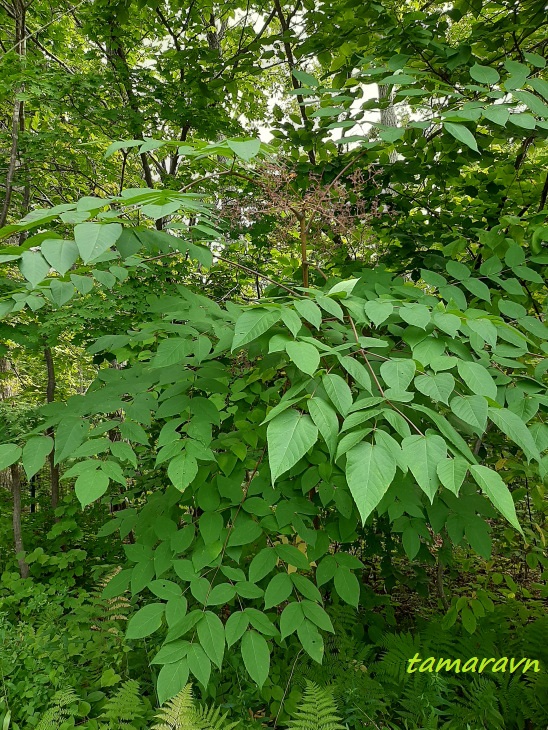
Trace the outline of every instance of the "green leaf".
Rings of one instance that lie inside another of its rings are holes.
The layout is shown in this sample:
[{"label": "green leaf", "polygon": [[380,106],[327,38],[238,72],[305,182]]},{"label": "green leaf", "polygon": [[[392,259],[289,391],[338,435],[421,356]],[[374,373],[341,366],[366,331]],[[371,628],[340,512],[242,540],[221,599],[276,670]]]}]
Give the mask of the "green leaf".
[{"label": "green leaf", "polygon": [[40,253],[35,251],[24,251],[21,257],[21,260],[19,266],[21,272],[27,281],[34,287],[35,287],[46,278],[50,270],[50,266]]},{"label": "green leaf", "polygon": [[338,411],[345,417],[348,413],[353,402],[352,394],[350,388],[340,375],[333,374],[323,375],[322,382],[328,396]]},{"label": "green leaf", "polygon": [[469,70],[470,75],[472,78],[480,83],[491,85],[496,84],[500,79],[499,73],[492,67],[480,65],[476,63]]},{"label": "green leaf", "polygon": [[455,381],[452,375],[448,373],[440,373],[435,375],[420,375],[416,377],[414,383],[416,388],[423,394],[428,396],[433,400],[442,402],[448,404],[448,399],[454,388]]},{"label": "green leaf", "polygon": [[46,239],[41,245],[41,250],[42,254],[51,266],[62,276],[71,268],[78,258],[79,253],[75,241],[70,240],[52,239]]},{"label": "green leaf", "polygon": [[83,223],[75,226],[74,231],[76,245],[84,263],[88,263],[97,259],[113,246],[121,235],[123,230],[122,225],[118,223],[105,224],[93,223]]},{"label": "green leaf", "polygon": [[[121,149],[127,149],[133,147],[139,146],[143,144],[143,140],[124,140],[120,141],[116,141],[110,144],[104,154],[104,158],[107,159],[111,156],[117,151]],[[162,701],[159,703],[162,704]]]},{"label": "green leaf", "polygon": [[305,554],[295,546],[286,544],[278,544],[274,549],[278,557],[287,564],[301,570],[308,571],[310,566],[307,558]]},{"label": "green leaf", "polygon": [[317,329],[320,329],[322,321],[322,314],[320,308],[315,303],[308,299],[303,299],[301,300],[296,300],[294,303],[295,308],[300,315],[309,322]]},{"label": "green leaf", "polygon": [[469,464],[464,458],[458,456],[454,458],[447,458],[442,460],[438,463],[436,468],[438,477],[443,486],[451,491],[457,496],[464,480]]},{"label": "green leaf", "polygon": [[177,584],[169,580],[153,580],[147,586],[150,591],[159,598],[168,601],[171,599],[180,597],[182,594],[182,588]]},{"label": "green leaf", "polygon": [[483,117],[496,124],[504,127],[509,118],[509,109],[505,105],[499,104],[494,104],[483,109],[482,113]]},{"label": "green leaf", "polygon": [[439,312],[435,312],[433,316],[433,321],[437,328],[440,329],[454,338],[457,334],[462,320],[457,316],[449,313]]},{"label": "green leaf", "polygon": [[198,465],[195,457],[184,451],[170,461],[167,472],[170,479],[175,488],[182,492],[186,489],[196,476],[198,472]]},{"label": "green leaf", "polygon": [[23,448],[22,455],[22,462],[28,481],[43,467],[47,457],[51,452],[53,448],[53,440],[47,436],[37,436],[29,439]]},{"label": "green leaf", "polygon": [[489,407],[488,414],[490,419],[507,437],[521,448],[529,461],[533,459],[539,461],[541,457],[532,435],[525,424],[518,415],[505,408],[493,408]]},{"label": "green leaf", "polygon": [[469,278],[471,274],[470,269],[465,265],[457,261],[449,260],[446,264],[446,269],[450,276],[451,276],[459,282],[463,282]]},{"label": "green leaf", "polygon": [[412,560],[416,557],[420,549],[420,538],[418,532],[411,526],[407,526],[402,533],[402,543],[406,554],[409,559]]},{"label": "green leaf", "polygon": [[312,397],[307,402],[307,406],[310,414],[325,442],[328,448],[331,458],[332,458],[336,450],[339,427],[339,422],[335,410],[325,401],[318,397]]},{"label": "green leaf", "polygon": [[73,284],[69,282],[63,282],[53,278],[50,282],[51,295],[55,304],[60,307],[72,299],[75,293],[75,288]]},{"label": "green leaf", "polygon": [[340,598],[350,605],[354,606],[356,608],[358,607],[360,592],[360,586],[357,577],[352,573],[350,569],[341,565],[337,567],[334,577],[334,583],[335,589]]},{"label": "green leaf", "polygon": [[432,409],[418,404],[414,404],[413,409],[421,412],[427,415],[437,427],[441,434],[471,463],[476,463],[476,459],[467,444],[462,437],[454,428],[445,417]]},{"label": "green leaf", "polygon": [[122,441],[115,441],[111,443],[110,450],[112,455],[119,459],[121,461],[128,461],[133,465],[131,466],[137,467],[137,458],[134,451],[131,446],[127,443]]},{"label": "green leaf", "polygon": [[280,475],[287,471],[299,461],[316,442],[318,437],[318,429],[308,415],[304,415],[293,409],[289,409],[279,415],[269,423],[267,430],[267,439],[271,476],[273,484]]},{"label": "green leaf", "polygon": [[304,622],[305,617],[300,602],[292,602],[285,607],[280,618],[280,632],[282,640],[297,630],[300,625]]},{"label": "green leaf", "polygon": [[320,360],[320,356],[318,351],[313,345],[303,342],[294,342],[292,341],[287,344],[285,349],[291,360],[300,370],[310,375],[314,375],[319,366]]},{"label": "green leaf", "polygon": [[190,646],[188,641],[184,640],[177,640],[177,641],[165,643],[151,661],[151,664],[170,664],[178,662],[184,658],[187,654]]},{"label": "green leaf", "polygon": [[309,115],[312,118],[318,118],[338,116],[342,112],[341,108],[330,106],[325,106],[327,107],[322,107],[316,110]]},{"label": "green leaf", "polygon": [[452,399],[450,406],[454,414],[466,423],[472,426],[475,432],[480,436],[485,430],[487,425],[488,405],[486,399],[482,396],[478,395],[462,397],[458,396]]},{"label": "green leaf", "polygon": [[83,508],[98,499],[107,491],[109,484],[109,478],[104,472],[95,469],[88,470],[79,475],[75,483],[75,493]]},{"label": "green leaf", "polygon": [[303,612],[306,617],[322,630],[335,633],[330,617],[324,609],[318,604],[308,600],[303,600],[300,604]]},{"label": "green leaf", "polygon": [[300,84],[315,88],[319,86],[319,83],[314,76],[304,71],[296,69],[292,69],[292,74],[297,80]]},{"label": "green leaf", "polygon": [[242,314],[237,320],[235,326],[235,332],[232,344],[232,351],[252,341],[270,329],[280,318],[280,310],[253,309]]},{"label": "green leaf", "polygon": [[405,391],[411,382],[415,374],[416,366],[414,360],[401,358],[383,362],[380,369],[381,375],[386,385],[391,388],[397,391]]},{"label": "green leaf", "polygon": [[270,667],[270,653],[268,645],[264,637],[253,630],[249,630],[244,636],[241,643],[241,652],[245,667],[251,678],[261,689],[264,684],[268,676]]},{"label": "green leaf", "polygon": [[407,304],[400,307],[399,312],[401,318],[407,323],[418,327],[424,330],[431,320],[431,313],[428,307],[418,304]]},{"label": "green leaf", "polygon": [[402,448],[405,460],[420,487],[433,503],[438,485],[437,464],[447,457],[447,445],[443,438],[437,435],[426,435],[428,436],[412,435],[402,440]]},{"label": "green leaf", "polygon": [[[297,314],[293,309],[285,307],[281,309],[281,318],[286,327],[287,327],[295,338],[298,334],[302,327],[302,322],[300,318]],[[290,342],[292,341],[288,340]]]},{"label": "green leaf", "polygon": [[234,645],[243,635],[247,629],[249,624],[249,617],[242,611],[236,611],[230,615],[225,625],[225,629],[226,641],[228,648]]},{"label": "green leaf", "polygon": [[306,619],[297,627],[297,634],[300,642],[305,650],[313,660],[321,664],[323,659],[324,651],[324,644],[323,639],[318,630],[315,624]]},{"label": "green leaf", "polygon": [[189,669],[199,682],[205,687],[208,685],[211,672],[211,663],[203,649],[199,644],[192,644],[189,648],[186,657]]},{"label": "green leaf", "polygon": [[138,639],[146,637],[150,635],[160,628],[164,614],[165,607],[163,603],[154,603],[143,607],[129,620],[126,635],[126,639]]},{"label": "green leaf", "polygon": [[14,444],[0,444],[0,472],[13,464],[18,461],[22,453],[22,451],[20,447]]},{"label": "green leaf", "polygon": [[114,598],[122,594],[129,588],[132,571],[132,569],[127,569],[121,571],[113,576],[106,585],[101,594],[101,598],[107,599]]},{"label": "green leaf", "polygon": [[82,443],[89,429],[90,424],[75,416],[69,416],[62,419],[57,429],[55,436],[55,464],[59,463],[70,456]]},{"label": "green leaf", "polygon": [[376,300],[371,300],[365,303],[364,308],[365,313],[368,318],[377,327],[389,318],[394,309],[393,304],[388,301],[380,299],[374,299]]},{"label": "green leaf", "polygon": [[459,360],[457,364],[457,370],[464,383],[473,393],[487,397],[496,401],[497,393],[497,387],[487,369],[479,363]]},{"label": "green leaf", "polygon": [[227,145],[236,155],[236,156],[245,161],[249,161],[255,157],[256,157],[260,150],[261,144],[260,139],[252,139],[248,140],[227,140]]},{"label": "green leaf", "polygon": [[158,701],[160,705],[164,704],[167,700],[171,699],[181,691],[186,686],[189,676],[189,669],[186,659],[182,659],[181,661],[164,665],[158,674],[157,687]]},{"label": "green leaf", "polygon": [[197,629],[198,637],[202,646],[210,660],[220,669],[223,661],[225,642],[225,630],[223,624],[218,616],[210,611],[206,611],[197,625]]},{"label": "green leaf", "polygon": [[344,368],[360,386],[370,393],[373,393],[372,389],[371,380],[368,372],[362,364],[352,357],[348,356],[339,356],[338,358],[340,363]]},{"label": "green leaf", "polygon": [[279,605],[285,601],[289,597],[293,590],[293,584],[288,573],[283,572],[275,575],[270,581],[265,591],[264,600],[266,609]]},{"label": "green leaf", "polygon": [[159,345],[155,356],[151,364],[153,368],[166,367],[178,364],[184,361],[187,356],[192,353],[193,349],[192,342],[187,338],[181,337],[179,338],[170,338],[162,340]]},{"label": "green leaf", "polygon": [[476,278],[468,278],[462,282],[462,285],[472,293],[476,297],[485,301],[490,302],[491,300],[491,294],[488,286],[482,281]]},{"label": "green leaf", "polygon": [[273,548],[264,548],[255,555],[250,564],[249,569],[249,582],[256,583],[269,574],[273,570],[277,563],[277,557]]},{"label": "green leaf", "polygon": [[70,278],[78,292],[83,295],[89,293],[93,288],[93,278],[86,276],[82,276],[74,274],[70,274]]},{"label": "green leaf", "polygon": [[495,471],[485,466],[479,465],[471,465],[469,468],[474,479],[492,503],[509,522],[523,535],[523,532],[517,518],[514,502],[510,492],[499,474]]},{"label": "green leaf", "polygon": [[473,135],[465,125],[448,122],[443,122],[443,125],[446,131],[450,133],[454,138],[463,143],[475,151],[479,152],[476,141]]},{"label": "green leaf", "polygon": [[346,477],[351,492],[362,519],[362,523],[364,523],[383,497],[394,478],[397,465],[394,456],[384,446],[361,443],[352,448],[347,454]]}]

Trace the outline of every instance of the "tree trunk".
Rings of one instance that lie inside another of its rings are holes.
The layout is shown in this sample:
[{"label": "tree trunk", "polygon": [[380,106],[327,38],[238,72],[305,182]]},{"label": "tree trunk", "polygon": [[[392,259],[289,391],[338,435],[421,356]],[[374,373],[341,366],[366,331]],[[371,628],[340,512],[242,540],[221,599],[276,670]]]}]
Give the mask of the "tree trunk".
[{"label": "tree trunk", "polygon": [[21,485],[19,468],[17,464],[13,464],[10,468],[13,500],[13,523],[14,545],[20,572],[21,578],[27,578],[29,575],[29,567],[21,553],[25,552],[22,535],[22,517],[21,494]]},{"label": "tree trunk", "polygon": [[[391,127],[397,127],[397,118],[394,103],[394,94],[393,87],[384,84],[378,86],[379,92],[379,101],[388,100],[388,106],[381,108],[381,123],[386,126]],[[392,164],[397,160],[397,153],[393,151],[389,153],[389,159]]]},{"label": "tree trunk", "polygon": [[[11,130],[11,145],[6,176],[4,201],[0,213],[0,227],[3,227],[6,223],[10,207],[17,164],[19,141],[19,133],[22,129],[24,124],[24,102],[17,98],[22,89],[20,85],[14,92],[15,97],[12,115]],[[14,49],[22,61],[26,53],[25,30],[26,7],[22,0],[12,0],[13,16],[15,20],[15,38]]]},{"label": "tree trunk", "polygon": [[[8,379],[4,374],[11,372],[11,368],[8,359],[4,357],[0,357],[0,403],[7,400],[13,396],[13,390],[11,382]],[[9,468],[0,471],[0,487],[11,491],[11,474]]]},{"label": "tree trunk", "polygon": [[[53,402],[55,393],[56,384],[56,380],[54,364],[51,348],[47,345],[44,349],[44,354],[47,371],[47,380],[46,397],[47,403]],[[54,463],[54,450],[52,450],[48,457],[50,473],[51,506],[54,511],[57,507],[59,502],[59,466]],[[54,439],[54,432],[52,427],[46,431],[47,435]]]}]

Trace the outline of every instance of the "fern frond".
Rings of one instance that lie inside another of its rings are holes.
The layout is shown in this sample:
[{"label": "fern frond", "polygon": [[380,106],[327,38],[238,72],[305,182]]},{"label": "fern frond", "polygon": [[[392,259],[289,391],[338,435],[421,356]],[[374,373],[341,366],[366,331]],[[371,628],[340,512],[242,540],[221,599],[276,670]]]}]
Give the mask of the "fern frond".
[{"label": "fern frond", "polygon": [[333,696],[330,690],[323,688],[307,680],[307,685],[303,697],[302,703],[297,711],[294,719],[290,722],[289,727],[292,730],[344,730],[344,726],[340,722],[340,718],[337,714],[337,710]]},{"label": "fern frond", "polygon": [[57,730],[62,723],[70,717],[75,716],[77,709],[79,698],[71,688],[67,688],[58,692],[53,696],[51,705],[43,715],[35,729],[38,730]]},{"label": "fern frond", "polygon": [[192,687],[189,683],[172,699],[160,709],[156,717],[157,723],[153,726],[151,730],[198,730],[196,723],[196,713],[193,702]]},{"label": "fern frond", "polygon": [[196,708],[195,713],[195,718],[196,728],[200,730],[232,730],[240,723],[236,722],[227,722],[228,711],[221,715],[220,707],[203,707],[201,706]]},{"label": "fern frond", "polygon": [[118,730],[118,728],[133,728],[132,723],[142,718],[143,714],[143,704],[139,692],[139,684],[134,680],[129,680],[124,682],[116,694],[107,701],[103,709],[100,719],[108,722],[107,727],[113,730]]}]

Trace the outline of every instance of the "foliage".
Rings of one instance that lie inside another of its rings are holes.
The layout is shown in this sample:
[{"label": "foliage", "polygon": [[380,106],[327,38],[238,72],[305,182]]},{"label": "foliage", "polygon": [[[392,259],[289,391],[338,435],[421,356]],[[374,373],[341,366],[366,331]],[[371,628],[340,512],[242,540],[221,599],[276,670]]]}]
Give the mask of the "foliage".
[{"label": "foliage", "polygon": [[[313,4],[261,3],[94,2],[58,8],[2,1],[0,142],[7,151],[0,216],[0,490],[0,549],[4,721],[16,728],[51,723],[99,727],[147,727],[152,703],[164,705],[162,725],[221,726],[232,712],[247,723],[339,727],[368,722],[388,727],[521,727],[546,721],[537,698],[543,677],[478,676],[472,679],[404,670],[416,651],[498,652],[497,623],[516,656],[527,650],[545,664],[541,609],[547,595],[546,535],[548,460],[547,212],[546,137],[548,125],[545,7],[537,0],[454,3]],[[206,709],[191,704],[190,681],[196,681]]]}]

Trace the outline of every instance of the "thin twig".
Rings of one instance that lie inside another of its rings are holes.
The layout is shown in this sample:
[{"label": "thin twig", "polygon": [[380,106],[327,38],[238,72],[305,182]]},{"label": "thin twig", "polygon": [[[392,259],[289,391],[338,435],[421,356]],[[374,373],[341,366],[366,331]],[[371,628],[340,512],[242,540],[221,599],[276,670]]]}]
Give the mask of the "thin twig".
[{"label": "thin twig", "polygon": [[354,335],[357,344],[370,372],[381,395],[388,404],[408,422],[419,435],[424,436],[422,432],[410,418],[409,418],[386,397],[385,392],[380,383],[373,369],[365,352],[360,346],[359,337],[352,317],[349,314],[349,319]]}]

